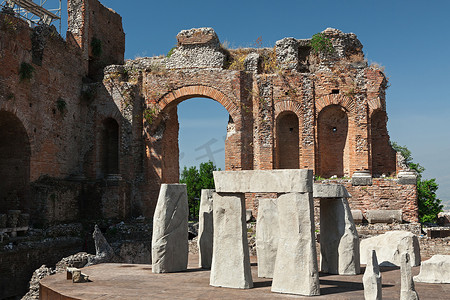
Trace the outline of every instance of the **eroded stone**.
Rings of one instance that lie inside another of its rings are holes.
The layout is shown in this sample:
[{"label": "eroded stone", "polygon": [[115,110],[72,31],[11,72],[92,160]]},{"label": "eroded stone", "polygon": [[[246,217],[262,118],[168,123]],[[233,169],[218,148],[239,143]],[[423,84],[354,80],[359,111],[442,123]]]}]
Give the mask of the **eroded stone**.
[{"label": "eroded stone", "polygon": [[317,260],[314,229],[314,214],[312,193],[290,193],[279,196],[277,200],[279,227],[279,240],[272,285],[272,292],[295,294],[308,296],[319,295],[320,291]]},{"label": "eroded stone", "polygon": [[214,236],[212,265],[210,279],[210,285],[223,287],[247,289],[253,287],[253,283],[249,256],[246,225],[245,218],[245,199],[244,194],[223,194],[213,193],[213,200],[214,205],[213,210]]},{"label": "eroded stone", "polygon": [[256,246],[258,266],[258,277],[272,278],[274,269],[278,245],[279,231],[277,203],[277,199],[264,198],[259,200],[256,228]]},{"label": "eroded stone", "polygon": [[379,268],[376,252],[375,250],[372,250],[367,253],[368,259],[366,266],[365,272],[363,276],[364,296],[365,300],[382,300],[382,293],[381,274]]},{"label": "eroded stone", "polygon": [[420,273],[414,277],[414,282],[433,283],[450,283],[450,255],[433,255],[430,259],[425,261],[421,263]]},{"label": "eroded stone", "polygon": [[175,272],[187,269],[188,259],[188,206],[186,184],[162,184],[159,195],[158,200],[153,219],[152,252],[152,273],[158,273]]},{"label": "eroded stone", "polygon": [[199,225],[198,238],[197,242],[199,251],[199,267],[207,269],[211,268],[213,249],[213,195],[214,189],[202,189],[201,194],[199,216]]},{"label": "eroded stone", "polygon": [[369,250],[376,250],[378,259],[380,266],[400,266],[401,262],[401,253],[409,253],[411,260],[411,266],[416,266],[420,265],[420,249],[418,240],[416,236],[410,232],[402,231],[392,231],[381,235],[365,239],[360,242],[361,261],[362,265],[367,263]]},{"label": "eroded stone", "polygon": [[416,291],[415,290],[414,282],[412,276],[410,260],[409,254],[407,253],[403,253],[401,257],[401,289],[400,300],[418,300],[419,298]]}]

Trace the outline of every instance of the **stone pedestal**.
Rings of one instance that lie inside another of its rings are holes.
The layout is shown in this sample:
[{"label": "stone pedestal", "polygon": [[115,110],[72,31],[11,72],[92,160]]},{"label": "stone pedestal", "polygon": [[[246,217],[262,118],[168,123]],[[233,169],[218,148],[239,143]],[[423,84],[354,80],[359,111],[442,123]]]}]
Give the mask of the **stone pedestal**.
[{"label": "stone pedestal", "polygon": [[189,211],[187,197],[186,184],[162,184],[159,195],[158,200],[153,219],[152,252],[152,273],[161,273],[182,271],[187,269],[188,259],[188,215]]},{"label": "stone pedestal", "polygon": [[302,295],[309,296],[320,295],[320,290],[315,242],[314,223],[314,213],[312,193],[289,193],[279,196],[277,203],[279,220],[279,235],[278,248],[275,265],[272,286],[272,291],[275,292]]},{"label": "stone pedestal", "polygon": [[357,171],[353,173],[352,180],[352,185],[355,186],[363,186],[372,185],[372,177],[369,171]]},{"label": "stone pedestal", "polygon": [[277,199],[259,199],[258,212],[256,227],[256,246],[258,266],[258,277],[273,278],[273,272],[277,253],[279,234],[278,216],[277,207]]},{"label": "stone pedestal", "polygon": [[211,268],[213,249],[213,195],[214,189],[202,189],[201,194],[199,216],[199,225],[198,238],[197,242],[199,251],[199,268],[209,269]]},{"label": "stone pedestal", "polygon": [[214,286],[245,289],[253,287],[248,247],[247,234],[245,219],[246,214],[244,194],[235,193],[231,194],[221,193],[213,193],[213,200],[214,205],[213,212],[214,234],[213,255],[210,279],[210,285]]}]

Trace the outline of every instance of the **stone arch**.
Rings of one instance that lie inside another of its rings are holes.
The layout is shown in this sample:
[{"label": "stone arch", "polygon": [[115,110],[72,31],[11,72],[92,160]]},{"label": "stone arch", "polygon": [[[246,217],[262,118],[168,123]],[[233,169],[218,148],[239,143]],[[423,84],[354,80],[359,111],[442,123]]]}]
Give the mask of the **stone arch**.
[{"label": "stone arch", "polygon": [[373,176],[377,177],[385,173],[390,174],[395,172],[395,152],[390,145],[389,140],[389,135],[387,129],[387,115],[385,111],[380,108],[373,111],[370,118],[370,126],[371,148],[371,160],[372,172]]},{"label": "stone arch", "polygon": [[277,118],[279,114],[288,111],[295,113],[299,119],[300,119],[302,115],[301,112],[301,103],[293,101],[288,100],[286,101],[281,101],[277,102],[274,104],[274,108],[275,118]]},{"label": "stone arch", "polygon": [[323,109],[331,105],[338,105],[344,108],[347,112],[352,114],[355,113],[355,104],[352,98],[339,94],[331,94],[323,97],[315,101],[316,117],[317,117]]},{"label": "stone arch", "polygon": [[220,91],[214,88],[208,86],[202,85],[197,85],[193,86],[188,86],[182,87],[178,89],[173,90],[166,94],[156,102],[158,106],[159,111],[164,111],[168,107],[176,105],[185,100],[196,97],[207,98],[214,100],[220,103],[228,112],[232,118],[235,123],[240,123],[240,110],[238,106],[228,97]]},{"label": "stone arch", "polygon": [[100,174],[104,177],[110,174],[119,174],[119,141],[120,135],[119,124],[114,118],[108,117],[102,120],[102,122],[100,127],[99,152]]},{"label": "stone arch", "polygon": [[296,113],[289,111],[284,111],[277,115],[276,120],[275,162],[276,169],[298,169],[300,164],[299,159],[300,155],[299,138],[299,119]]},{"label": "stone arch", "polygon": [[348,132],[349,126],[349,122],[348,111],[340,105],[332,104],[320,110],[317,120],[317,150],[316,154],[317,162],[316,174],[326,178],[328,178],[334,175],[341,177],[346,175],[350,175],[350,167],[349,138]]},{"label": "stone arch", "polygon": [[23,124],[19,118],[13,113],[2,110],[0,113],[0,200],[0,214],[10,210],[18,209],[29,213],[29,194],[30,172],[30,164],[31,150],[29,137]]}]

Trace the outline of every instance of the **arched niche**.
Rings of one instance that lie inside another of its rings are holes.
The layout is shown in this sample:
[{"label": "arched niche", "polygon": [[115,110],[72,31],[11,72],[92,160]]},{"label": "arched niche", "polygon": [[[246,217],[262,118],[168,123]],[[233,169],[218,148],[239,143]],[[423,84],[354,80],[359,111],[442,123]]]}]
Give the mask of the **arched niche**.
[{"label": "arched niche", "polygon": [[317,123],[318,131],[318,153],[315,154],[318,161],[318,172],[315,173],[321,177],[328,178],[333,176],[342,177],[349,174],[349,162],[348,139],[348,117],[347,112],[341,105],[330,105],[322,109],[319,114]]},{"label": "arched niche", "polygon": [[8,210],[21,210],[24,212],[29,212],[29,193],[30,171],[30,159],[31,153],[28,135],[21,121],[12,113],[4,111],[0,111],[0,213],[4,213]]},{"label": "arched niche", "polygon": [[276,120],[276,144],[275,149],[276,169],[295,169],[299,168],[299,120],[296,114],[290,111],[286,111],[279,114]]}]

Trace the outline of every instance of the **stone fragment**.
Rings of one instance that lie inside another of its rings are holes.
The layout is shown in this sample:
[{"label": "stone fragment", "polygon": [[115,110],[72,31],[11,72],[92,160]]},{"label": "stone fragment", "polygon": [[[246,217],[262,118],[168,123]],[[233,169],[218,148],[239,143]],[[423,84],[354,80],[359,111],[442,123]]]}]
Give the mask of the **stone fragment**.
[{"label": "stone fragment", "polygon": [[408,253],[403,253],[401,257],[401,291],[400,300],[418,300],[419,298],[416,291],[415,290],[414,282],[412,277],[410,261],[410,258]]},{"label": "stone fragment", "polygon": [[352,178],[352,185],[355,186],[365,186],[372,185],[372,176],[369,171],[357,171],[353,173]]},{"label": "stone fragment", "polygon": [[186,184],[162,184],[159,195],[157,204],[154,215],[153,222],[152,247],[152,273],[161,273],[182,271],[187,269],[188,257],[188,215],[189,211],[188,206]]},{"label": "stone fragment", "polygon": [[216,34],[212,28],[196,28],[182,31],[177,35],[178,47],[174,49],[170,57],[167,58],[165,62],[166,68],[171,69],[200,68],[223,68],[226,56],[220,46],[219,40]]},{"label": "stone fragment", "polygon": [[355,224],[359,224],[363,222],[363,215],[361,210],[357,209],[355,210],[351,210],[351,212],[353,219],[355,223]]},{"label": "stone fragment", "polygon": [[246,212],[246,222],[248,222],[252,221],[253,217],[253,213],[252,209],[247,209]]},{"label": "stone fragment", "polygon": [[298,52],[299,44],[297,40],[293,38],[285,38],[276,42],[276,54],[277,62],[283,70],[284,69],[293,70],[297,70],[299,66],[299,56]]},{"label": "stone fragment", "polygon": [[421,263],[420,273],[414,277],[414,282],[433,283],[450,283],[450,255],[433,255],[430,259],[425,261]]},{"label": "stone fragment", "polygon": [[199,268],[209,269],[211,268],[213,249],[213,195],[214,189],[202,189],[201,194],[199,216],[199,226],[198,237],[197,241],[199,253]]},{"label": "stone fragment", "polygon": [[112,248],[106,240],[97,225],[95,225],[95,228],[93,234],[93,238],[95,242],[96,254],[94,257],[89,257],[86,266],[89,266],[101,263],[104,263],[115,262],[117,259],[113,249]]},{"label": "stone fragment", "polygon": [[279,196],[277,201],[279,226],[279,236],[277,253],[274,270],[272,286],[272,292],[295,294],[307,296],[319,295],[320,291],[316,250],[315,241],[314,211],[312,193],[290,193]]},{"label": "stone fragment", "polygon": [[320,240],[321,262],[321,271],[329,274],[350,275],[355,275],[360,273],[359,237],[356,229],[348,202],[346,198],[322,198],[320,201]]},{"label": "stone fragment", "polygon": [[256,244],[258,272],[258,277],[272,278],[276,257],[278,245],[279,231],[277,205],[277,199],[264,198],[259,200],[256,228]]},{"label": "stone fragment", "polygon": [[245,217],[245,199],[244,194],[223,194],[213,193],[213,200],[214,205],[213,210],[214,233],[213,254],[210,278],[210,285],[214,286],[247,289],[253,287],[249,255]]},{"label": "stone fragment", "polygon": [[82,273],[81,270],[74,270],[72,273],[72,282],[75,283],[82,283],[89,282],[89,276],[85,274]]},{"label": "stone fragment", "polygon": [[178,45],[190,45],[201,44],[214,43],[218,45],[219,41],[218,37],[213,28],[195,28],[188,30],[182,30],[177,36]]},{"label": "stone fragment", "polygon": [[372,250],[367,253],[368,257],[368,263],[367,261],[365,272],[363,276],[364,296],[365,300],[382,300],[382,292],[381,275],[377,259],[376,251]]},{"label": "stone fragment", "polygon": [[411,259],[410,262],[412,267],[420,265],[420,251],[418,239],[415,235],[410,232],[402,231],[392,231],[381,235],[361,240],[360,244],[361,264],[366,264],[369,258],[368,255],[369,250],[376,250],[378,259],[380,262],[380,266],[400,266],[401,262],[401,253],[408,253]]},{"label": "stone fragment", "polygon": [[366,213],[366,217],[369,223],[373,224],[374,223],[401,223],[402,221],[402,210],[367,210]]},{"label": "stone fragment", "polygon": [[287,169],[285,170],[261,170],[225,171],[214,171],[214,176],[216,192],[232,193],[235,192],[239,193],[254,192],[262,193],[267,192],[279,193],[302,192],[312,192],[312,181],[313,175],[312,170],[300,169]]},{"label": "stone fragment", "polygon": [[0,214],[0,228],[6,228],[7,224],[7,215],[5,214]]},{"label": "stone fragment", "polygon": [[259,73],[261,73],[261,58],[259,54],[257,53],[251,53],[247,55],[244,61],[244,67],[246,71],[258,74]]}]

